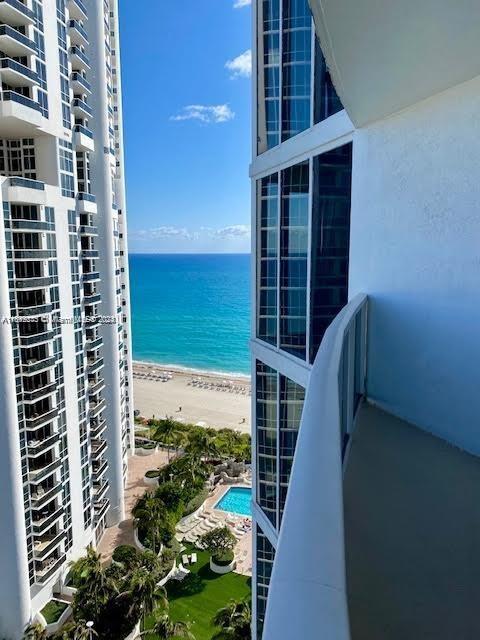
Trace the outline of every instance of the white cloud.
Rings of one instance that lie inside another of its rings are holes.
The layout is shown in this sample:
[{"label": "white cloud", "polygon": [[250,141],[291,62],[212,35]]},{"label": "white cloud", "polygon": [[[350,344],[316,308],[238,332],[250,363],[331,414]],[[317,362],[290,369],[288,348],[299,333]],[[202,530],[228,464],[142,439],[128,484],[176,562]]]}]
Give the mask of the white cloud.
[{"label": "white cloud", "polygon": [[215,240],[232,240],[250,237],[250,225],[231,225],[222,228],[204,227],[200,227],[199,230],[190,230],[184,227],[166,226],[162,226],[149,229],[133,230],[129,233],[131,237],[142,241],[161,240],[170,239],[182,241],[184,240],[191,241],[209,238]]},{"label": "white cloud", "polygon": [[242,8],[251,5],[251,0],[235,0],[234,5],[233,5],[235,9]]},{"label": "white cloud", "polygon": [[176,121],[197,120],[206,124],[227,122],[235,117],[235,113],[230,108],[228,104],[224,104],[222,105],[189,105],[183,108],[181,112],[176,115],[170,117],[171,120]]},{"label": "white cloud", "polygon": [[219,239],[226,239],[245,238],[249,237],[251,232],[250,225],[232,225],[212,231],[212,237]]},{"label": "white cloud", "polygon": [[231,78],[246,77],[250,77],[252,70],[252,53],[250,49],[243,53],[233,59],[226,62],[225,66],[231,73]]},{"label": "white cloud", "polygon": [[181,228],[170,226],[161,226],[152,229],[132,231],[132,235],[137,238],[146,240],[155,239],[177,238],[184,240],[191,240],[195,238],[195,234],[190,232],[185,228]]}]

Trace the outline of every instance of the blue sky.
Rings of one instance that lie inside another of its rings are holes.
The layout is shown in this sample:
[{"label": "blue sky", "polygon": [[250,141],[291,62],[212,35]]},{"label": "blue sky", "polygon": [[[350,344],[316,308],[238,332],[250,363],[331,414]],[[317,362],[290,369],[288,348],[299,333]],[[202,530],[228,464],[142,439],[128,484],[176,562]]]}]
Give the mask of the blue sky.
[{"label": "blue sky", "polygon": [[120,18],[126,169],[130,252],[247,252],[250,248],[250,188],[248,174],[251,143],[250,123],[251,97],[250,81],[251,9],[249,0],[185,0],[174,2],[162,0],[120,0]]}]

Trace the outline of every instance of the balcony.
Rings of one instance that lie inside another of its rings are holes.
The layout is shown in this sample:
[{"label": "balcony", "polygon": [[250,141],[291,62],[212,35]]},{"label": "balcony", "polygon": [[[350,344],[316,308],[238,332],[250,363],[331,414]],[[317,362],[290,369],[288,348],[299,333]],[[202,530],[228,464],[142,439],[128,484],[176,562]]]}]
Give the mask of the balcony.
[{"label": "balcony", "polygon": [[35,573],[36,577],[36,583],[40,584],[44,584],[50,580],[62,567],[66,560],[66,555],[62,554],[58,559],[53,559],[46,562],[41,565],[39,569],[36,569]]},{"label": "balcony", "polygon": [[28,204],[45,205],[46,203],[45,184],[41,181],[18,177],[9,177],[8,198],[9,201],[14,204]]},{"label": "balcony", "polygon": [[21,279],[19,278],[15,279],[15,288],[23,290],[43,288],[53,285],[56,281],[54,277],[51,276],[47,277],[41,277],[27,278]]},{"label": "balcony", "polygon": [[47,504],[62,492],[62,484],[59,482],[52,487],[44,490],[41,486],[35,487],[35,490],[31,494],[30,498],[32,509],[35,510],[43,509]]},{"label": "balcony", "polygon": [[28,260],[35,260],[33,261],[45,260],[56,257],[56,252],[52,250],[36,249],[14,249],[14,259],[23,261]]},{"label": "balcony", "polygon": [[7,24],[2,24],[0,27],[0,50],[8,56],[14,57],[18,57],[32,55],[38,51],[35,42]]},{"label": "balcony", "polygon": [[88,118],[92,116],[92,108],[83,100],[79,98],[74,98],[72,102],[72,110],[75,116],[82,118]]},{"label": "balcony", "polygon": [[92,339],[87,339],[86,346],[86,350],[88,351],[92,351],[100,348],[103,344],[103,337],[99,336]]},{"label": "balcony", "polygon": [[45,453],[53,448],[59,441],[60,437],[58,433],[55,433],[42,440],[30,440],[27,444],[28,455],[30,458],[34,458]]},{"label": "balcony", "polygon": [[29,472],[28,478],[30,483],[34,484],[38,484],[40,483],[58,470],[62,465],[61,460],[54,460],[48,463],[45,463],[45,466],[33,470]]},{"label": "balcony", "polygon": [[95,523],[98,523],[106,514],[108,510],[110,504],[108,499],[105,499],[97,503],[94,504],[94,515]]},{"label": "balcony", "polygon": [[29,418],[25,417],[25,422],[27,430],[35,430],[53,420],[58,417],[58,408],[54,408],[43,414],[33,415]]},{"label": "balcony", "polygon": [[34,543],[34,559],[40,561],[45,560],[52,552],[58,548],[65,538],[67,532],[61,531],[57,533],[52,535],[47,535],[37,538]]},{"label": "balcony", "polygon": [[99,256],[99,251],[96,249],[87,249],[89,248],[83,249],[82,247],[81,252],[82,259],[83,258],[98,258]]},{"label": "balcony", "polygon": [[39,77],[37,73],[28,67],[10,58],[0,58],[0,67],[2,74],[2,80],[10,86],[14,87],[38,86],[40,83]]},{"label": "balcony", "polygon": [[90,305],[99,304],[101,301],[101,294],[97,292],[94,292],[90,293],[84,293],[84,297],[85,303],[86,305]]},{"label": "balcony", "polygon": [[23,399],[25,403],[31,403],[48,396],[56,392],[57,383],[49,383],[41,387],[36,389],[32,391],[23,390]]},{"label": "balcony", "polygon": [[104,361],[103,358],[98,358],[92,357],[94,358],[88,358],[87,361],[87,370],[89,375],[92,375],[102,369],[104,365]]},{"label": "balcony", "polygon": [[73,45],[83,46],[87,47],[89,42],[88,35],[85,29],[79,21],[71,18],[68,22],[68,26],[69,30],[70,40]]},{"label": "balcony", "polygon": [[108,467],[108,464],[106,460],[102,460],[100,464],[96,464],[95,461],[92,468],[93,477],[93,481],[96,482],[100,482],[101,479],[103,475],[106,471]]},{"label": "balcony", "polygon": [[98,394],[105,388],[105,382],[103,378],[101,378],[97,382],[91,383],[89,380],[88,387],[88,393],[90,397],[96,396]]},{"label": "balcony", "polygon": [[76,46],[71,46],[69,50],[71,62],[74,70],[83,70],[85,71],[90,69],[90,62],[88,56],[82,51],[80,47]]},{"label": "balcony", "polygon": [[79,232],[81,235],[90,236],[96,236],[98,233],[98,228],[94,226],[86,225],[81,225],[79,228]]},{"label": "balcony", "polygon": [[100,276],[99,272],[93,271],[95,272],[88,272],[83,274],[83,282],[91,282],[100,281]]},{"label": "balcony", "polygon": [[74,145],[78,151],[93,152],[95,148],[95,145],[93,137],[93,133],[87,128],[82,125],[77,125],[73,126],[74,138]]},{"label": "balcony", "polygon": [[24,137],[35,133],[42,124],[43,118],[40,105],[30,98],[14,91],[4,91],[1,92],[0,109],[0,135],[3,137]]},{"label": "balcony", "polygon": [[98,402],[90,402],[89,405],[89,415],[90,419],[98,418],[99,414],[106,408],[106,403],[105,399],[102,399]]},{"label": "balcony", "polygon": [[105,420],[100,420],[96,419],[91,421],[90,428],[91,437],[94,438],[100,437],[104,432],[106,430],[107,424]]},{"label": "balcony", "polygon": [[96,214],[97,210],[96,197],[92,194],[84,192],[79,192],[77,195],[77,211],[81,214]]},{"label": "balcony", "polygon": [[56,356],[49,357],[41,360],[36,360],[32,359],[25,363],[22,362],[22,375],[33,375],[49,369],[54,367],[56,363]]},{"label": "balcony", "polygon": [[32,527],[34,535],[40,536],[47,531],[52,528],[55,523],[63,517],[64,511],[63,507],[60,507],[49,513],[46,510],[44,515],[40,519],[36,520],[32,520]]},{"label": "balcony", "polygon": [[101,456],[106,450],[108,446],[107,441],[100,439],[96,439],[91,441],[91,446],[92,460],[98,460]]},{"label": "balcony", "polygon": [[24,26],[34,24],[35,18],[34,12],[24,4],[18,0],[0,0],[0,22],[15,26]]},{"label": "balcony", "polygon": [[107,480],[104,480],[98,484],[94,484],[93,489],[93,498],[95,503],[101,502],[105,497],[109,487],[109,484]]},{"label": "balcony", "polygon": [[68,4],[69,16],[73,19],[79,21],[85,21],[88,19],[88,15],[87,8],[81,0],[68,0]]},{"label": "balcony", "polygon": [[75,94],[91,93],[91,86],[89,82],[78,72],[72,72],[71,77],[71,85],[73,90]]},{"label": "balcony", "polygon": [[19,317],[27,317],[44,316],[51,313],[54,309],[53,304],[38,304],[32,303],[32,305],[27,307],[18,307],[18,313]]},{"label": "balcony", "polygon": [[[342,640],[379,640],[477,638],[480,628],[477,612],[480,565],[480,541],[477,534],[480,521],[479,485],[480,459],[368,403],[372,376],[380,374],[391,376],[395,363],[391,361],[378,372],[378,354],[371,358],[367,349],[367,328],[383,331],[378,317],[368,318],[366,296],[353,299],[327,329],[310,375],[288,493],[271,579],[263,636],[264,640],[286,640],[315,637]],[[417,384],[415,378],[406,384]]]}]

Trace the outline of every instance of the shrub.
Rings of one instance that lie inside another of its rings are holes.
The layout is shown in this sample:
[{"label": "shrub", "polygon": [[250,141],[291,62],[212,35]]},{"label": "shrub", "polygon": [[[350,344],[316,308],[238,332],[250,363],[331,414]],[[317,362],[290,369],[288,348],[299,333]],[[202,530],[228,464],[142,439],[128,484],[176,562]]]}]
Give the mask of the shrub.
[{"label": "shrub", "polygon": [[160,474],[160,473],[159,469],[152,469],[154,470],[150,470],[145,473],[145,477],[150,478],[159,478]]},{"label": "shrub", "polygon": [[155,492],[155,497],[162,501],[167,509],[172,512],[177,512],[183,501],[184,492],[182,487],[178,482],[172,481],[161,483]]},{"label": "shrub", "polygon": [[233,562],[234,558],[234,552],[232,551],[227,551],[223,553],[218,555],[213,555],[212,558],[213,562],[218,566],[227,566],[231,564]]},{"label": "shrub", "polygon": [[135,565],[138,560],[138,553],[136,548],[131,545],[125,545],[121,545],[115,548],[112,556],[113,560],[120,563],[129,568]]},{"label": "shrub", "polygon": [[141,447],[146,450],[152,450],[156,448],[157,444],[153,442],[145,442],[141,444]]},{"label": "shrub", "polygon": [[63,613],[68,607],[68,603],[53,599],[54,600],[49,601],[41,611],[42,614],[48,624],[52,624],[57,622],[60,618]]},{"label": "shrub", "polygon": [[201,491],[188,502],[184,508],[182,516],[185,517],[195,512],[203,503],[207,498],[209,494],[208,490],[205,486]]},{"label": "shrub", "polygon": [[218,558],[224,556],[227,552],[232,552],[237,542],[235,537],[227,526],[222,527],[218,527],[204,534],[200,539],[202,547],[208,550],[212,557],[216,557]]}]

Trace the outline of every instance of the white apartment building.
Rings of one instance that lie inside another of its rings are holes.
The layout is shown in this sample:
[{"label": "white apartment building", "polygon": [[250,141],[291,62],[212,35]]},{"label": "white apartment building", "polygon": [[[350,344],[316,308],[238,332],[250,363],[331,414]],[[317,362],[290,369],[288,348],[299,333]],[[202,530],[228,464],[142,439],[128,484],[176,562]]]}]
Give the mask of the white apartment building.
[{"label": "white apartment building", "polygon": [[51,597],[64,587],[70,561],[80,556],[88,544],[99,542],[105,527],[122,519],[127,460],[133,436],[131,348],[117,0],[0,0],[0,188],[3,202],[0,231],[0,637],[15,640]]},{"label": "white apartment building", "polygon": [[254,267],[252,343],[254,504],[253,635],[259,640],[295,640],[299,638],[330,640],[419,640],[424,638],[473,640],[479,636],[480,506],[479,363],[480,355],[480,183],[479,179],[480,79],[480,6],[478,2],[423,2],[383,0],[254,0],[252,214]]}]

